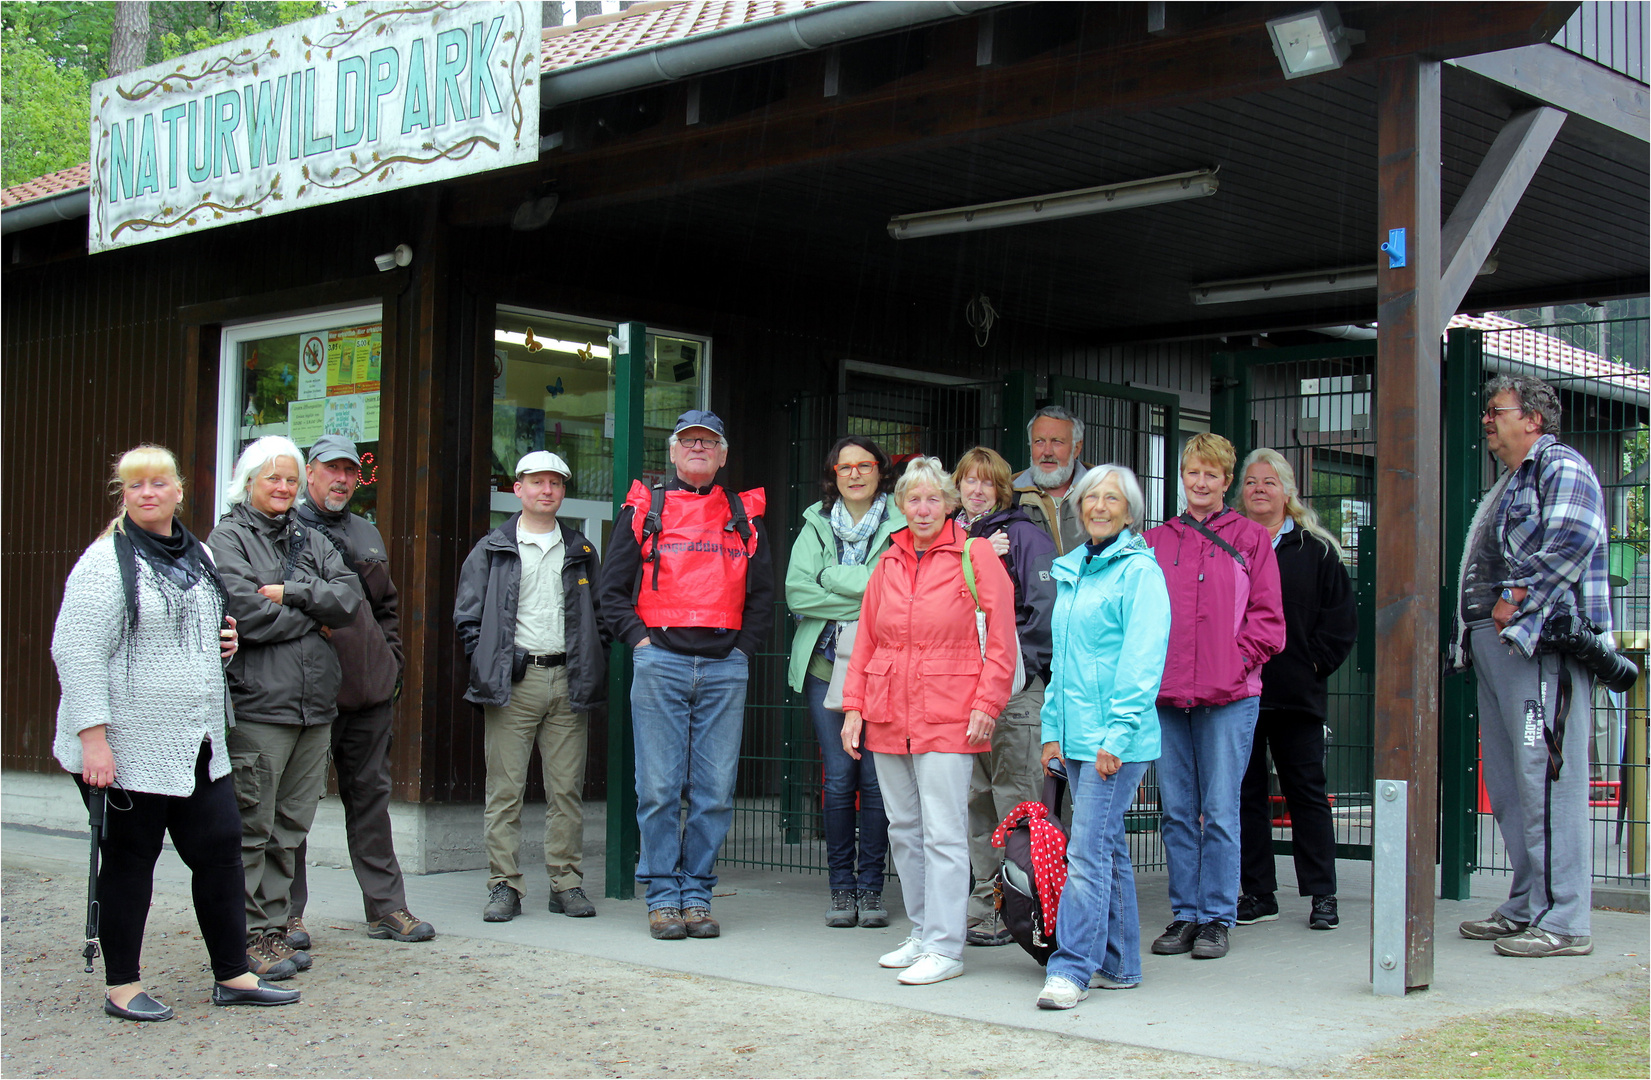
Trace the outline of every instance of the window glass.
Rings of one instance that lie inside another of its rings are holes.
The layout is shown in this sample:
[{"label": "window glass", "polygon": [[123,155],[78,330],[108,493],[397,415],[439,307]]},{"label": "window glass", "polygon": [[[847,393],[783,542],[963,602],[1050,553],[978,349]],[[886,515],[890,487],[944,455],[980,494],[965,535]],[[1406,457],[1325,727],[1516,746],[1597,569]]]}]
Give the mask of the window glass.
[{"label": "window glass", "polygon": [[242,450],[255,439],[270,435],[287,436],[305,453],[322,434],[342,434],[354,441],[362,461],[362,481],[349,508],[376,522],[378,494],[386,472],[378,460],[383,349],[381,310],[375,306],[228,328],[224,336],[220,431],[229,433],[220,442],[220,510],[224,509],[222,494],[231,480],[233,466]]},{"label": "window glass", "polygon": [[[604,548],[607,530],[602,524],[611,521],[614,396],[612,324],[501,307],[497,313],[493,346],[492,479],[492,522],[495,526],[520,507],[513,494],[513,470],[520,457],[533,450],[548,449],[565,459],[572,473],[562,517]],[[647,334],[647,379],[644,392],[644,477],[650,482],[664,477],[667,462],[664,443],[681,411],[705,406],[710,343],[702,338],[661,332]]]}]

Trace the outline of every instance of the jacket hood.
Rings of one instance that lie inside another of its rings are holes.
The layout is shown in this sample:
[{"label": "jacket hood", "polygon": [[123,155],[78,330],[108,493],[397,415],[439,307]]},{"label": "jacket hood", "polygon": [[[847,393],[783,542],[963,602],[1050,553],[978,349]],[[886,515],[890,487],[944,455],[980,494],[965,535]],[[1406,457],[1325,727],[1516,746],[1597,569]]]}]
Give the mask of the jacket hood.
[{"label": "jacket hood", "polygon": [[[953,518],[948,517],[934,543],[924,553],[940,550],[954,550],[961,553],[965,542],[968,538],[966,534]],[[912,534],[908,525],[893,533],[891,537],[891,549],[897,549],[913,561],[917,558]]]},{"label": "jacket hood", "polygon": [[1094,558],[1089,555],[1087,544],[1074,549],[1059,557],[1052,566],[1056,579],[1070,582],[1087,573],[1096,573],[1114,561],[1136,556],[1154,558],[1152,551],[1140,534],[1127,527],[1119,539]]},{"label": "jacket hood", "polygon": [[219,520],[220,524],[232,521],[247,524],[261,534],[275,536],[284,531],[292,519],[290,512],[274,517],[265,514],[255,509],[250,502],[242,502],[231,507]]},{"label": "jacket hood", "polygon": [[[1032,470],[1029,468],[1017,474],[1011,480],[1012,489],[1018,492],[1039,491],[1045,490],[1036,485],[1032,479]],[[1079,459],[1074,468],[1070,481],[1073,485],[1094,466]]]}]

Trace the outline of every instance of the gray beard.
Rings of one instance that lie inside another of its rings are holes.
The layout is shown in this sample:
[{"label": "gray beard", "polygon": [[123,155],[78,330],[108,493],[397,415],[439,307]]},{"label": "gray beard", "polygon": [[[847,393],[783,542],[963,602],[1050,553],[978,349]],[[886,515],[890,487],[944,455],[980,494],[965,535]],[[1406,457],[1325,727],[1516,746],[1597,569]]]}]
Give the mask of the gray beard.
[{"label": "gray beard", "polygon": [[1030,470],[1031,478],[1034,485],[1043,489],[1050,489],[1061,488],[1069,484],[1077,463],[1075,455],[1067,464],[1059,468],[1054,473],[1046,473],[1034,463]]}]

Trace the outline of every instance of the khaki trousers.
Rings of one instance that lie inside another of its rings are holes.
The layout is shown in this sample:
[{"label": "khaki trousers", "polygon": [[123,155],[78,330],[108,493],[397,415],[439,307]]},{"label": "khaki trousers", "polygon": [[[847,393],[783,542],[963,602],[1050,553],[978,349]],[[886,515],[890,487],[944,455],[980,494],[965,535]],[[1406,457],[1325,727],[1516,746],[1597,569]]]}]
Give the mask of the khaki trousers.
[{"label": "khaki trousers", "polygon": [[1034,675],[1028,688],[1010,698],[991,737],[992,750],[974,755],[974,766],[968,798],[969,846],[971,873],[975,883],[968,905],[968,924],[970,928],[995,917],[994,879],[1005,849],[991,847],[991,837],[1005,816],[1022,802],[1041,800],[1043,783],[1041,764],[1041,713],[1045,692],[1043,681]]},{"label": "khaki trousers", "polygon": [[228,731],[227,742],[242,822],[242,857],[246,886],[246,927],[249,935],[284,928],[291,912],[291,892],[300,847],[304,844],[325,787],[329,757],[331,725],[296,725],[242,721]]},{"label": "khaki trousers", "polygon": [[582,886],[582,799],[587,747],[587,716],[569,709],[566,667],[542,668],[530,666],[521,682],[513,684],[508,705],[485,708],[485,842],[489,863],[489,890],[503,881],[520,895],[526,895],[518,863],[522,809],[529,765],[535,741],[539,748],[547,805],[544,836],[544,859],[553,892]]}]

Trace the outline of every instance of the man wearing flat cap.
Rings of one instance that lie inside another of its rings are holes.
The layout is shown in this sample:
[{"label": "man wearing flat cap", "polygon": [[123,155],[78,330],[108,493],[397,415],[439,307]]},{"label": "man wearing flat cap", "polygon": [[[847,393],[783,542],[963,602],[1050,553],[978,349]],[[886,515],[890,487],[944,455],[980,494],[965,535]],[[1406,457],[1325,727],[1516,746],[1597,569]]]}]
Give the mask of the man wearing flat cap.
[{"label": "man wearing flat cap", "polygon": [[640,853],[635,877],[645,885],[651,936],[665,940],[718,937],[721,928],[711,912],[714,864],[730,825],[749,669],[771,626],[774,583],[763,514],[766,496],[760,488],[736,494],[714,482],[730,451],[722,420],[711,411],[691,410],[680,415],[667,445],[675,477],[651,488],[635,481],[614,524],[602,607],[613,637],[634,647],[631,704],[635,743]]},{"label": "man wearing flat cap", "polygon": [[601,563],[590,540],[556,518],[572,473],[560,455],[539,449],[519,459],[514,490],[522,508],[478,542],[464,562],[457,588],[455,625],[471,671],[465,698],[484,707],[486,776],[484,821],[490,892],[482,915],[485,921],[509,921],[520,913],[525,888],[518,864],[522,807],[532,749],[538,744],[547,803],[543,855],[550,882],[549,912],[578,918],[593,916],[596,909],[582,888],[582,791],[585,777],[588,711],[606,701],[606,645],[598,615]]},{"label": "man wearing flat cap", "polygon": [[[337,717],[331,729],[331,748],[352,865],[362,893],[369,936],[408,942],[434,938],[435,928],[408,911],[402,871],[394,850],[389,808],[391,793],[389,752],[394,707],[404,663],[399,630],[398,593],[389,573],[385,543],[373,523],[347,509],[362,479],[360,457],[353,442],[342,435],[324,435],[310,448],[304,498],[293,511],[301,522],[325,536],[360,580],[367,602],[360,606],[351,625],[330,631],[330,640],[339,657],[342,674]],[[308,897],[305,849],[301,847],[292,888],[292,914],[287,927],[287,941],[296,949],[313,950],[303,919]]]}]

